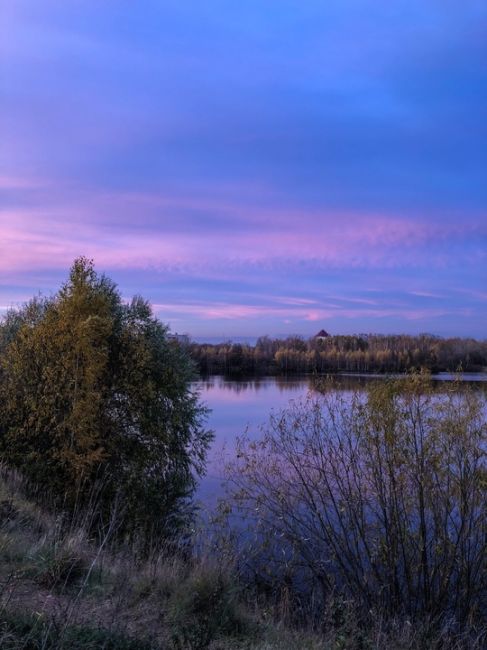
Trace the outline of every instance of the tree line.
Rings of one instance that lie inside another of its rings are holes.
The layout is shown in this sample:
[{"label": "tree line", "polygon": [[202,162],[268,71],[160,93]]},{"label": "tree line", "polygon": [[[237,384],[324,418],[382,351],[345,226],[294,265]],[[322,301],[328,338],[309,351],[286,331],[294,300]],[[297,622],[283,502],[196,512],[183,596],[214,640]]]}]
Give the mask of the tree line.
[{"label": "tree line", "polygon": [[477,372],[487,369],[487,340],[482,341],[470,338],[442,338],[424,333],[419,336],[364,334],[360,335],[343,335],[306,339],[295,336],[282,339],[261,336],[254,345],[227,342],[212,344],[187,342],[191,356],[197,363],[202,374],[273,374],[353,372],[360,373],[398,373],[416,369],[426,369],[434,373],[446,371],[455,372],[460,369],[466,372]]}]

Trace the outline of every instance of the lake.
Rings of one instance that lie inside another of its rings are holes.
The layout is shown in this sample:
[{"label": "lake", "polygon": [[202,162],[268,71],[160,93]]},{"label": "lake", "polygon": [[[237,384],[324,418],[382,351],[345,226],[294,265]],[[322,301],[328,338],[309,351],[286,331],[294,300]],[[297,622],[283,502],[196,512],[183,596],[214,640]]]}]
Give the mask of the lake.
[{"label": "lake", "polygon": [[[198,498],[211,507],[222,494],[223,469],[226,458],[231,458],[234,451],[236,438],[246,432],[251,437],[256,438],[260,437],[261,427],[266,424],[272,411],[278,412],[287,406],[291,400],[298,400],[306,396],[313,387],[313,379],[309,377],[263,377],[248,379],[231,379],[220,376],[214,376],[195,382],[202,400],[211,410],[208,421],[208,427],[214,431],[215,437],[208,458],[207,474],[201,482],[198,491]],[[340,375],[334,377],[339,391],[348,391],[363,388],[370,382],[385,380],[383,375]],[[487,374],[476,373],[462,375],[463,380],[482,389],[487,391]],[[441,373],[432,377],[441,386],[443,382],[450,382],[456,378],[453,374]]]}]

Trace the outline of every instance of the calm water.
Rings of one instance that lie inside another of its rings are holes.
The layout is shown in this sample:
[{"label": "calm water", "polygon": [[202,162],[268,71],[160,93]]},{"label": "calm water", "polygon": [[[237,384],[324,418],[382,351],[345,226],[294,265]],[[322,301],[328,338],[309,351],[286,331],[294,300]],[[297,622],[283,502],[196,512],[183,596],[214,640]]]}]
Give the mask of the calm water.
[{"label": "calm water", "polygon": [[[278,412],[287,406],[291,400],[298,400],[306,396],[313,387],[312,379],[306,378],[267,377],[247,380],[226,378],[215,376],[197,382],[202,401],[211,409],[208,425],[216,434],[208,459],[208,471],[199,488],[199,498],[211,506],[223,492],[222,481],[225,458],[230,458],[234,452],[236,438],[246,432],[251,437],[260,437],[261,427],[266,424],[272,411]],[[338,390],[347,391],[363,387],[370,382],[383,380],[384,376],[349,376],[343,375],[336,378]],[[465,374],[464,379],[487,390],[487,374]],[[455,376],[445,373],[433,377],[440,382],[451,381]]]}]

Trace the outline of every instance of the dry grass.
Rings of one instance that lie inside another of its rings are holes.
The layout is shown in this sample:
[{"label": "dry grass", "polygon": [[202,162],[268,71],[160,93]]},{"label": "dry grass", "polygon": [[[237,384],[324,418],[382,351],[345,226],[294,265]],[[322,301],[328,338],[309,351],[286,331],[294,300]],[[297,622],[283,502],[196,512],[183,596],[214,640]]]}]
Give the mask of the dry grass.
[{"label": "dry grass", "polygon": [[321,631],[294,629],[284,623],[279,603],[268,604],[254,592],[249,595],[237,580],[230,561],[201,554],[199,558],[190,560],[159,551],[142,560],[128,547],[113,549],[108,543],[94,543],[82,527],[61,525],[60,519],[41,510],[24,497],[20,477],[3,472],[0,490],[0,648],[7,650],[51,649],[88,650],[99,648],[118,650],[330,650],[481,650],[481,639],[455,639],[450,630],[437,631],[432,638],[430,625],[414,626],[406,622],[381,621],[380,617],[365,631],[358,626],[352,608],[344,612],[339,623],[331,616],[324,619]]}]

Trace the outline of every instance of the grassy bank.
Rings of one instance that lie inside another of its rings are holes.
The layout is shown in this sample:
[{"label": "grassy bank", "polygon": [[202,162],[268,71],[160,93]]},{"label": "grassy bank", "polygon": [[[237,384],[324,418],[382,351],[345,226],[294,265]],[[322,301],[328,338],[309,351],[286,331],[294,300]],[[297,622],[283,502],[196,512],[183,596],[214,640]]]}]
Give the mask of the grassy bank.
[{"label": "grassy bank", "polygon": [[59,648],[81,650],[98,648],[128,650],[170,649],[257,650],[336,650],[350,648],[364,649],[481,648],[482,639],[456,637],[447,626],[440,630],[429,624],[411,625],[408,621],[394,622],[377,616],[373,625],[360,626],[350,603],[337,601],[313,630],[294,618],[283,595],[260,593],[253,584],[244,583],[228,553],[210,556],[206,551],[192,557],[160,551],[142,559],[135,546],[112,546],[107,539],[95,542],[88,536],[82,522],[70,522],[45,511],[25,498],[19,476],[3,470],[0,491],[0,647],[10,650]]}]

